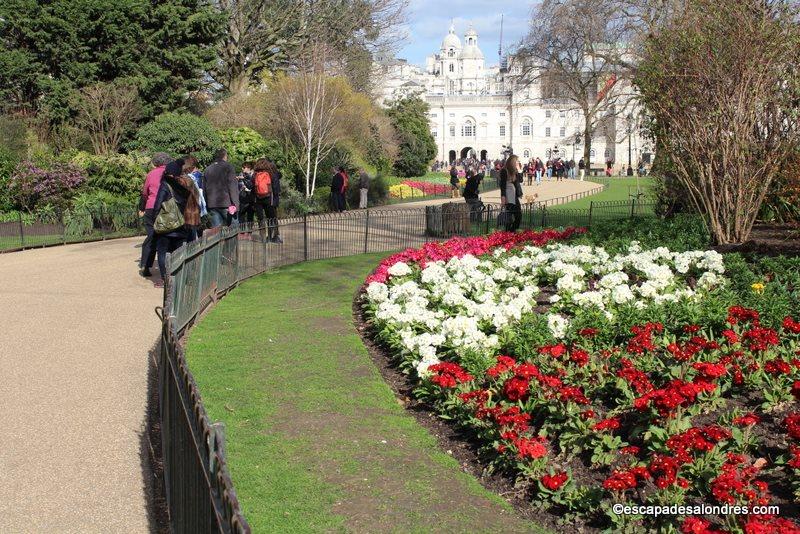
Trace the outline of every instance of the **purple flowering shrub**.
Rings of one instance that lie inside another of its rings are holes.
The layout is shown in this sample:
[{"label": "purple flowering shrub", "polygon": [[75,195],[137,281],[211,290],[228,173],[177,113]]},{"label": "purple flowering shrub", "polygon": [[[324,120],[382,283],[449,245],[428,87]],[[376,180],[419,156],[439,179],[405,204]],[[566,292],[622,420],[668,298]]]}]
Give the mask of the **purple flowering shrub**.
[{"label": "purple flowering shrub", "polygon": [[38,208],[48,206],[58,209],[68,208],[69,201],[78,191],[87,178],[84,171],[75,165],[58,162],[53,162],[48,169],[39,167],[29,161],[22,161],[17,165],[8,182],[10,198],[23,210],[31,213]]}]

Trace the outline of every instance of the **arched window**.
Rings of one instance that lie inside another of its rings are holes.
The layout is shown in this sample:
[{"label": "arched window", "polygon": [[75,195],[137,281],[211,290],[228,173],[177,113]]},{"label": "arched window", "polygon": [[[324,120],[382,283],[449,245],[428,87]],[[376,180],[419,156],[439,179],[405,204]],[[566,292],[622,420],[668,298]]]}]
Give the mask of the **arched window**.
[{"label": "arched window", "polygon": [[453,57],[455,56],[455,52],[453,48],[452,48],[448,50],[448,57]]},{"label": "arched window", "polygon": [[466,119],[465,123],[462,126],[462,137],[475,137],[475,128],[474,124],[471,119]]},{"label": "arched window", "polygon": [[612,156],[612,152],[611,148],[606,148],[604,154],[606,160],[610,160]]},{"label": "arched window", "polygon": [[526,118],[522,120],[521,130],[521,134],[524,136],[530,136],[531,134],[531,120],[527,118]]},{"label": "arched window", "polygon": [[530,154],[531,154],[530,150],[526,149],[525,149],[523,153],[523,157],[526,159],[530,159]]},{"label": "arched window", "polygon": [[454,65],[455,64],[451,63],[449,65],[449,72],[454,72]]}]

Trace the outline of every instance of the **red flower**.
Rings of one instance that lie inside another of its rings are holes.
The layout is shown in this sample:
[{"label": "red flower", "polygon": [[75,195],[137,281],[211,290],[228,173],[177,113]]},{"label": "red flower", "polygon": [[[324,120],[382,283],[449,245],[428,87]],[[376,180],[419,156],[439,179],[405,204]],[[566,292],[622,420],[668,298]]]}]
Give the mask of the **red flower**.
[{"label": "red flower", "polygon": [[790,453],[793,457],[787,461],[787,465],[795,469],[800,470],[800,446],[790,445]]},{"label": "red flower", "polygon": [[642,326],[633,326],[630,331],[635,335],[628,341],[627,351],[632,354],[642,354],[648,351],[652,351],[656,349],[652,339],[653,332],[659,333],[663,332],[663,325],[660,323],[647,323]]},{"label": "red flower", "polygon": [[700,330],[700,326],[696,325],[685,325],[682,330],[686,333],[695,333],[699,331]]},{"label": "red flower", "polygon": [[582,329],[578,331],[578,335],[582,337],[590,338],[594,337],[599,333],[599,329],[587,327]]},{"label": "red flower", "polygon": [[681,463],[675,458],[659,454],[654,454],[648,469],[657,487],[663,489],[675,484],[677,480],[677,473]]},{"label": "red flower", "polygon": [[718,530],[710,528],[711,524],[710,522],[704,519],[692,516],[688,516],[681,525],[681,534],[726,534],[725,531]]},{"label": "red flower", "polygon": [[749,342],[749,349],[754,352],[767,350],[771,346],[776,346],[779,342],[779,338],[777,334],[774,330],[767,328],[755,327],[743,333],[743,340]]},{"label": "red flower", "polygon": [[640,395],[653,390],[653,386],[649,380],[647,374],[635,368],[630,360],[625,358],[621,358],[620,361],[622,368],[618,371],[616,376],[622,378]]},{"label": "red flower", "polygon": [[788,415],[783,422],[787,429],[787,433],[791,438],[800,440],[800,412],[796,412]]},{"label": "red flower", "polygon": [[632,455],[634,456],[639,454],[640,450],[639,446],[634,446],[630,445],[632,446],[626,446],[619,450],[623,454],[627,454]]},{"label": "red flower", "polygon": [[692,364],[692,367],[698,371],[702,376],[708,380],[712,380],[723,376],[728,373],[725,366],[718,363],[697,362]]},{"label": "red flower", "polygon": [[800,400],[800,379],[799,381],[795,381],[792,387],[791,392],[794,397],[798,400]]},{"label": "red flower", "polygon": [[535,438],[520,438],[513,442],[517,448],[519,457],[524,459],[526,458],[535,459],[543,457],[547,454],[547,450],[544,444],[543,445],[544,438],[539,437]]},{"label": "red flower", "polygon": [[544,487],[551,491],[555,491],[562,487],[564,483],[568,480],[568,476],[566,472],[562,472],[552,475],[543,475],[540,480]]},{"label": "red flower", "polygon": [[791,520],[771,515],[749,515],[743,525],[744,533],[747,534],[800,534],[800,527]]},{"label": "red flower", "polygon": [[546,354],[551,356],[555,358],[559,358],[567,352],[567,349],[565,345],[560,343],[561,344],[543,346],[538,349],[539,354]]},{"label": "red flower", "polygon": [[494,378],[512,369],[516,365],[516,361],[512,358],[508,356],[503,355],[499,355],[497,358],[497,362],[494,366],[487,369],[486,374],[491,377]]},{"label": "red flower", "polygon": [[757,415],[751,412],[741,416],[733,419],[733,424],[739,426],[751,426],[759,423],[760,419]]},{"label": "red flower", "polygon": [[727,329],[722,332],[722,334],[727,340],[730,344],[735,344],[739,342],[739,337],[733,330]]},{"label": "red flower", "polygon": [[727,322],[732,325],[740,323],[751,323],[755,326],[759,326],[759,314],[756,310],[745,308],[741,306],[734,306],[729,308]]},{"label": "red flower", "polygon": [[526,400],[529,396],[529,391],[530,381],[523,378],[519,378],[515,376],[506,381],[504,385],[504,393],[507,398],[512,401]]},{"label": "red flower", "polygon": [[638,467],[624,471],[616,470],[602,483],[605,489],[616,491],[623,491],[637,487],[639,481],[649,479],[650,475],[646,468]]},{"label": "red flower", "polygon": [[764,367],[765,372],[774,375],[788,374],[792,372],[792,366],[787,362],[779,358],[776,358],[765,362]]},{"label": "red flower", "polygon": [[573,349],[570,354],[570,360],[575,363],[580,367],[582,367],[588,364],[590,357],[587,351],[577,349]]},{"label": "red flower", "polygon": [[459,364],[449,362],[442,362],[437,364],[431,365],[428,369],[431,374],[430,381],[444,388],[454,388],[457,384],[473,380],[472,376],[464,371]]},{"label": "red flower", "polygon": [[589,404],[589,400],[585,396],[583,392],[580,387],[565,386],[560,389],[559,394],[559,400],[565,403],[569,401],[573,401],[577,404]]},{"label": "red flower", "polygon": [[794,334],[800,333],[800,322],[795,321],[792,317],[787,316],[784,320],[782,325],[785,330],[791,333],[796,333]]},{"label": "red flower", "polygon": [[612,417],[603,420],[593,425],[592,429],[596,431],[610,430],[614,430],[620,428],[620,422],[618,418]]}]

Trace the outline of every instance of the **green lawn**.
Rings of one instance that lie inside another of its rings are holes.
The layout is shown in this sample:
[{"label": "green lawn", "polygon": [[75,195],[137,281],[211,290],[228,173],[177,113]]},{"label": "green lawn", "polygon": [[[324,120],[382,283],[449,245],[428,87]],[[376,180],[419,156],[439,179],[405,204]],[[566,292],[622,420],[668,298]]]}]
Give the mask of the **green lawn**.
[{"label": "green lawn", "polygon": [[461,471],[456,460],[440,450],[434,437],[404,410],[377,370],[353,325],[352,300],[363,279],[384,255],[375,254],[300,264],[262,275],[243,284],[216,306],[190,334],[186,351],[211,419],[225,421],[230,468],[240,502],[254,532],[515,532],[542,531],[518,517],[503,499],[485,490],[475,479]]},{"label": "green lawn", "polygon": [[[605,190],[596,194],[571,202],[559,205],[558,208],[571,209],[588,209],[591,202],[620,201],[631,201],[631,195],[636,195],[637,188],[648,196],[642,198],[649,198],[649,193],[653,183],[653,179],[649,177],[612,177],[610,178],[603,178],[603,181],[608,181],[609,185]],[[586,179],[592,181],[591,176]]]}]

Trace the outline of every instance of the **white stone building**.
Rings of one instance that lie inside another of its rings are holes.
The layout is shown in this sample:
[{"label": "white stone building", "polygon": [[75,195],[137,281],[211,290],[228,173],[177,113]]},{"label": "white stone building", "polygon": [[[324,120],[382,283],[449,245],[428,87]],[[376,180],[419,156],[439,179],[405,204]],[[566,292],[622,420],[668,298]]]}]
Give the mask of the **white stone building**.
[{"label": "white stone building", "polygon": [[[428,57],[424,69],[400,59],[376,57],[376,75],[381,82],[380,98],[384,103],[408,94],[419,94],[430,106],[430,127],[438,147],[438,160],[447,161],[468,157],[491,160],[501,158],[504,149],[509,146],[524,160],[538,156],[544,160],[554,156],[579,161],[583,153],[583,115],[575,104],[562,99],[543,99],[539,83],[522,88],[517,87],[512,57],[508,68],[497,65],[487,67],[476,30],[469,28],[461,41],[452,25],[437,53]],[[592,168],[604,167],[606,161],[612,161],[616,172],[627,166],[630,140],[630,158],[635,169],[640,159],[649,162],[651,149],[638,133],[638,129],[634,123],[635,110],[626,110],[623,114],[613,113],[596,128],[592,136]]]}]

